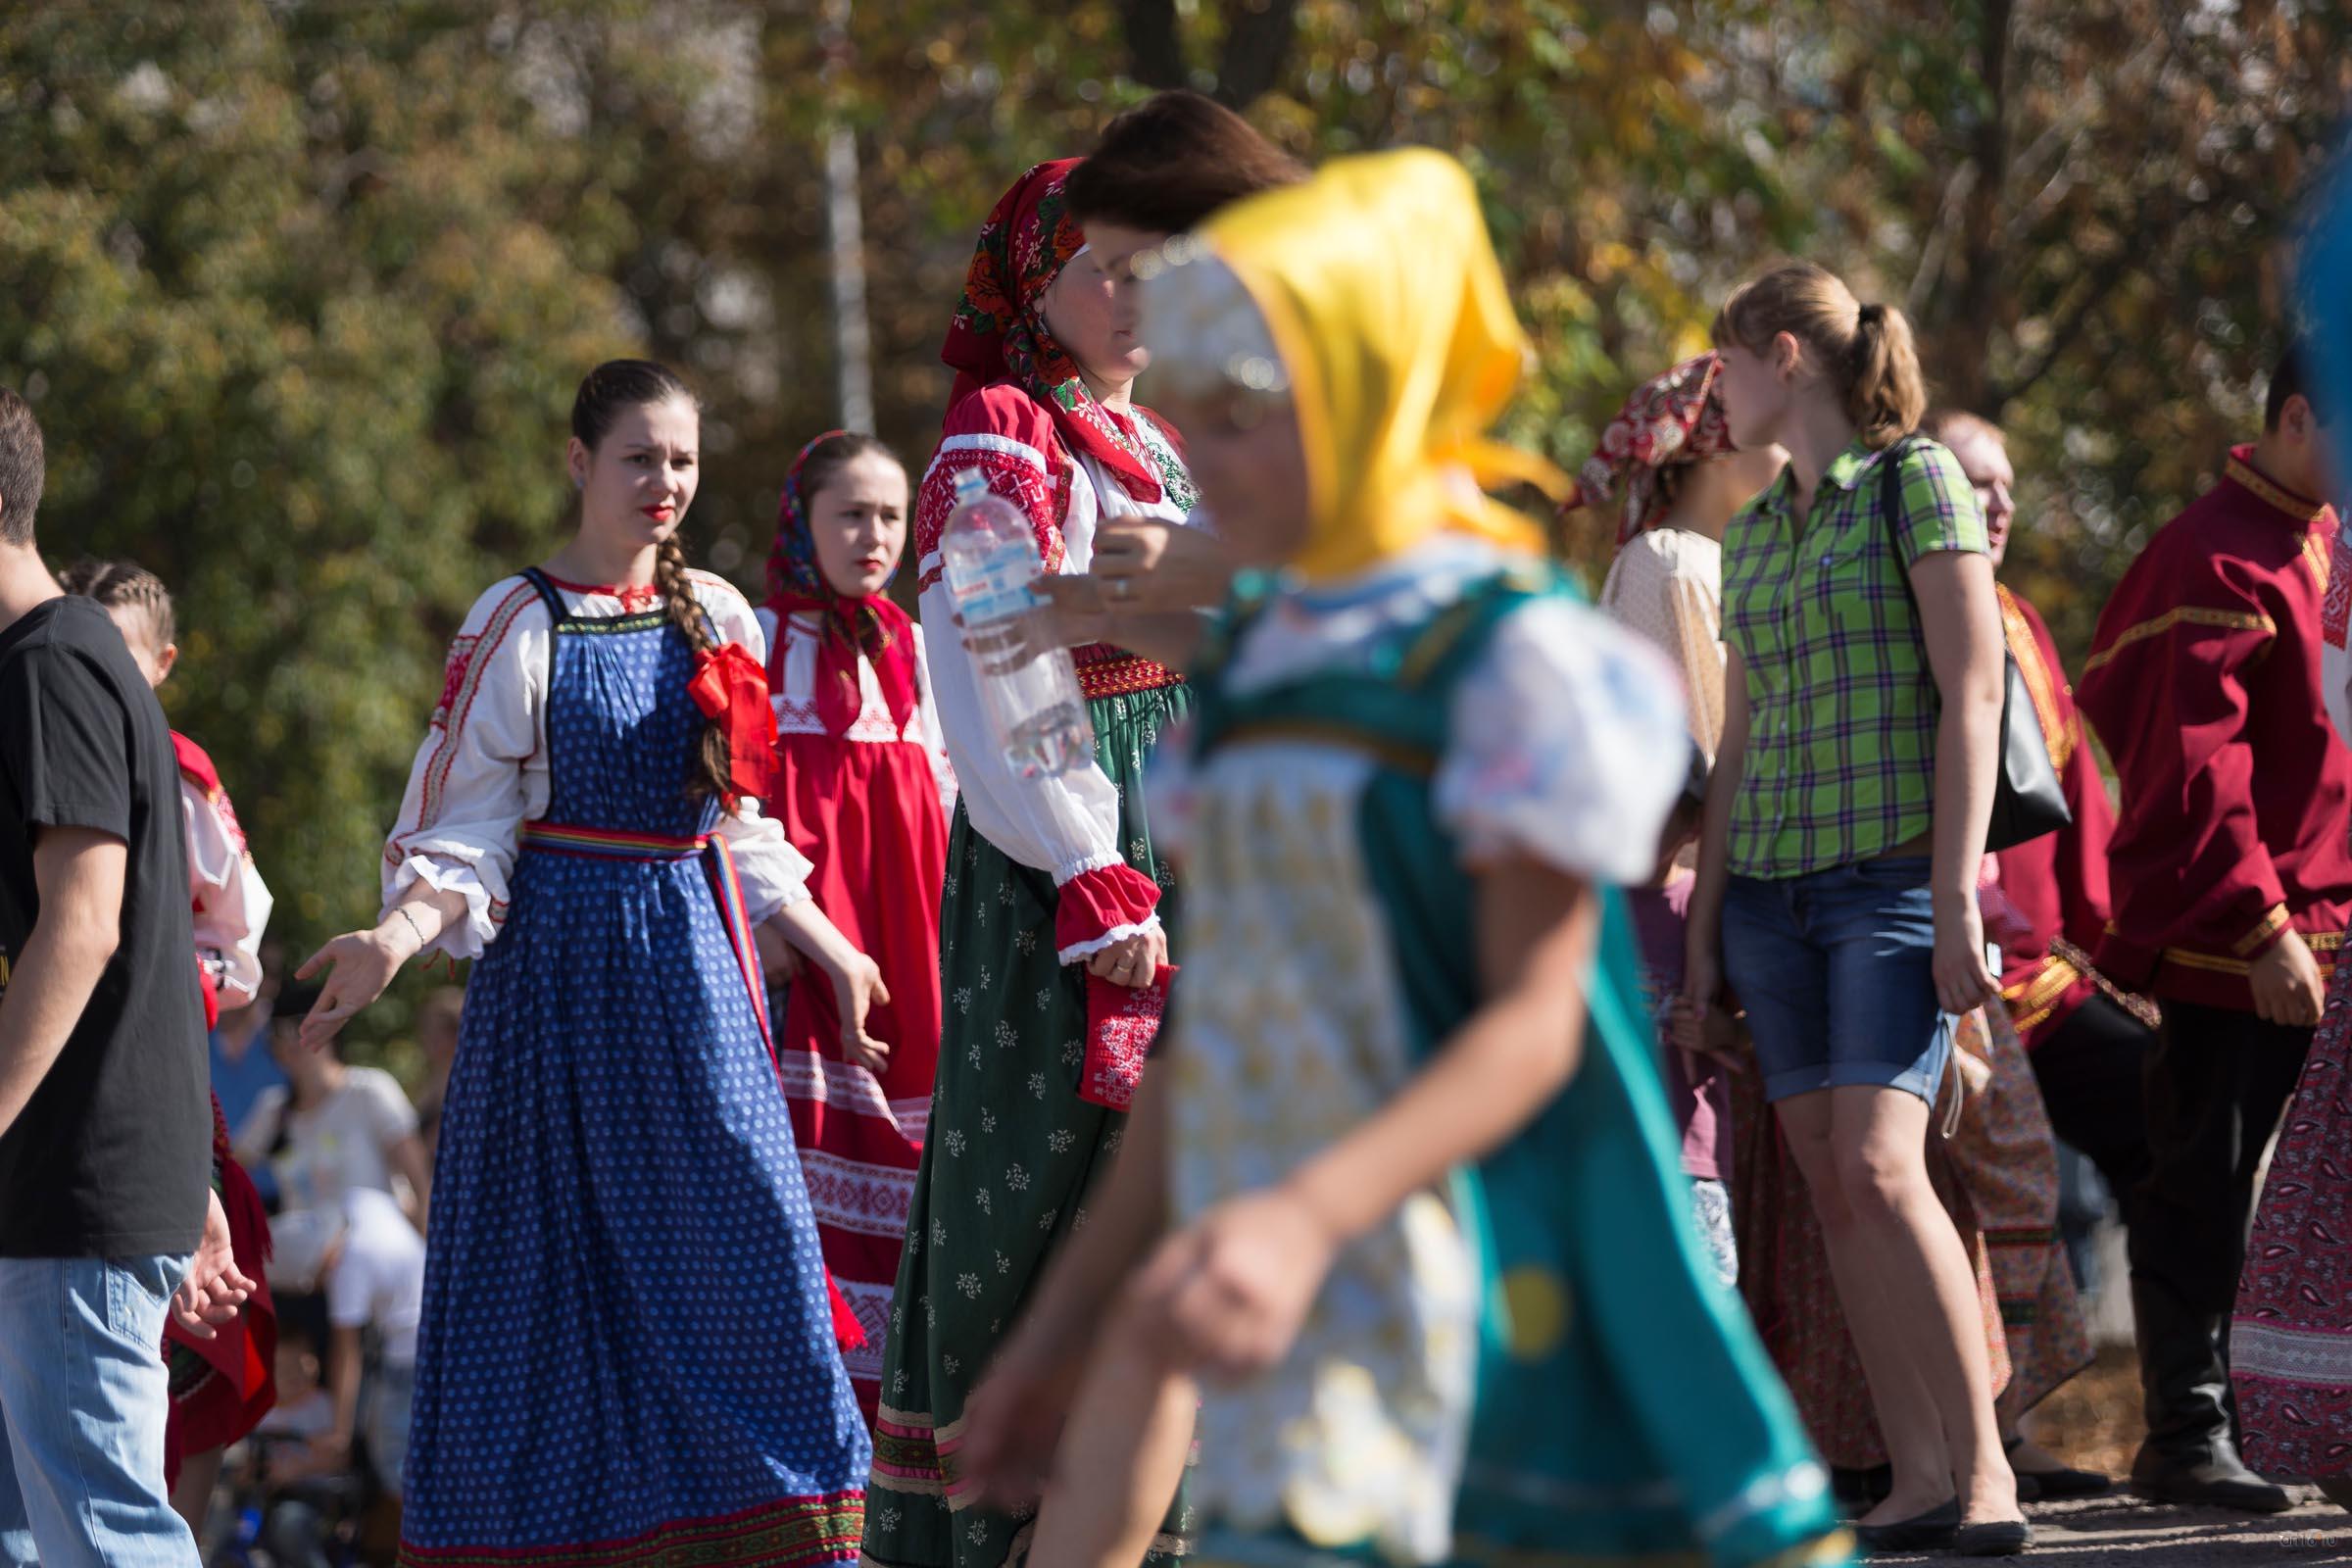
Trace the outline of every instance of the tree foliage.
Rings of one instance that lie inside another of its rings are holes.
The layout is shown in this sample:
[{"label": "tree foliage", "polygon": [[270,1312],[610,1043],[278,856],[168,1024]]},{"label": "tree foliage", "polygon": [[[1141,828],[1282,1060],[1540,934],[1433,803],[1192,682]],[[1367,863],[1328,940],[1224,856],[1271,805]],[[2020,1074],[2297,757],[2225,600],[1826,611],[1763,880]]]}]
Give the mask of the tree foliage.
[{"label": "tree foliage", "polygon": [[[372,912],[378,847],[458,617],[483,584],[557,539],[564,410],[580,371],[608,353],[647,352],[685,367],[706,390],[706,474],[690,536],[711,564],[756,584],[783,462],[834,416],[822,146],[830,125],[852,127],[860,151],[878,425],[911,464],[926,456],[948,381],[935,357],[980,216],[1026,163],[1085,151],[1108,117],[1164,84],[1210,90],[1308,159],[1410,141],[1450,149],[1476,172],[1539,361],[1510,431],[1573,465],[1631,382],[1698,346],[1722,292],[1772,257],[1809,254],[1914,315],[1940,394],[2011,427],[2030,524],[2012,572],[2076,650],[2129,552],[2216,472],[2279,341],[2289,220],[2352,86],[2352,11],[2336,0],[2174,6],[2163,0],[1093,0],[978,7],[936,0],[197,0],[168,12],[122,0],[67,0],[0,15],[0,378],[36,399],[53,454],[41,537],[52,555],[131,555],[162,573],[180,597],[186,658],[167,701],[222,762],[298,949]],[[1590,527],[1565,542],[1597,565]]]}]

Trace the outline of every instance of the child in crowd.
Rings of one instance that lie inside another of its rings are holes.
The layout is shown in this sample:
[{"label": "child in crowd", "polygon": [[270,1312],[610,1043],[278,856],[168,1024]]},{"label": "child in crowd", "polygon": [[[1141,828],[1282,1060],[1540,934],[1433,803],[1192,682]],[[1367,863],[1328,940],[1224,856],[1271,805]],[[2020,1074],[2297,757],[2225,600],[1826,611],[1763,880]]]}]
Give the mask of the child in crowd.
[{"label": "child in crowd", "polygon": [[335,1398],[321,1380],[321,1358],[314,1328],[300,1311],[293,1311],[276,1348],[274,1380],[280,1398],[255,1430],[255,1453],[241,1482],[248,1499],[259,1495],[259,1542],[273,1562],[288,1568],[327,1568],[331,1560],[326,1548],[337,1520],[349,1514],[358,1502],[360,1489],[345,1460],[325,1456],[323,1443],[335,1424]]},{"label": "child in crowd", "polygon": [[[207,1341],[168,1322],[172,1402],[165,1450],[174,1508],[200,1536],[224,1447],[246,1434],[274,1401],[271,1372],[277,1323],[264,1277],[270,1247],[267,1217],[253,1182],[231,1153],[225,1116],[215,1096],[214,1189],[229,1224],[233,1256],[259,1287],[237,1316]],[[192,739],[174,729],[171,736],[180,773],[180,799],[196,944],[195,957],[208,1030],[219,1024],[221,1013],[251,1005],[263,981],[261,943],[273,902],[250,856],[238,818],[212,760]],[[58,575],[61,587],[104,607],[148,685],[160,689],[177,664],[174,607],[161,579],[132,563],[83,560]]]},{"label": "child in crowd", "polygon": [[[329,1257],[322,1282],[331,1326],[330,1362],[336,1418],[322,1445],[329,1453],[349,1453],[355,1437],[364,1434],[371,1470],[383,1493],[400,1496],[414,1391],[417,1341],[422,1302],[425,1248],[421,1238],[387,1194],[357,1188],[344,1199],[344,1226]],[[375,1336],[376,1353],[371,1376],[363,1378],[363,1333]]]},{"label": "child in crowd", "polygon": [[[210,756],[190,738],[174,729],[172,737],[181,771],[181,799],[197,942],[209,1024],[255,1000],[262,979],[261,941],[274,902],[254,863],[236,814]],[[59,575],[66,591],[95,600],[115,622],[141,672],[159,691],[175,668],[178,659],[173,603],[163,581],[133,563],[84,560]]]}]

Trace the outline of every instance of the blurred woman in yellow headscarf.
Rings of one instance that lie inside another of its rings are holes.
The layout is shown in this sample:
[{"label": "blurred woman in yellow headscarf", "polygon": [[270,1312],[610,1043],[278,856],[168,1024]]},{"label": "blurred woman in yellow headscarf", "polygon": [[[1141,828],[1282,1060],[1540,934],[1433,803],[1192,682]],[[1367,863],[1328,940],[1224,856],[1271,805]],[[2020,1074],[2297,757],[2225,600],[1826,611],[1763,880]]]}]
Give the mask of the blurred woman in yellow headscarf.
[{"label": "blurred woman in yellow headscarf", "polygon": [[1481,481],[1545,471],[1484,438],[1519,377],[1526,352],[1466,172],[1437,153],[1409,151],[1338,162],[1304,186],[1250,199],[1171,247],[1146,293],[1160,381],[1228,547],[1253,566],[1196,662],[1197,728],[1158,767],[1196,897],[1185,915],[1186,1002],[1095,1215],[970,1406],[958,1460],[973,1484],[1014,1494],[1043,1479],[1081,1360],[1094,1356],[1052,1485],[1077,1491],[1116,1486],[1123,1405],[1171,1377],[1200,1376],[1196,1560],[1259,1564],[1844,1561],[1824,1474],[1694,1230],[1613,884],[1648,874],[1689,749],[1674,678],[1657,655],[1591,611],[1532,553],[1534,529],[1485,497]]}]

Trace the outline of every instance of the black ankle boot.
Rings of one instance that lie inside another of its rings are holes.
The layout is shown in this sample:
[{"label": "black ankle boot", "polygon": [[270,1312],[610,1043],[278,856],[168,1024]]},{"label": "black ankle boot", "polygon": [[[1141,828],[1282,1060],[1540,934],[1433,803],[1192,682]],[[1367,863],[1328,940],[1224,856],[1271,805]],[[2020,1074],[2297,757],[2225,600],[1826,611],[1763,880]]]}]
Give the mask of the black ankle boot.
[{"label": "black ankle boot", "polygon": [[2282,1512],[2294,1505],[2293,1495],[2246,1468],[2232,1443],[2229,1375],[2222,1348],[2227,1318],[2198,1312],[2152,1279],[2134,1277],[2132,1290],[2148,1434],[2132,1467],[2132,1485],[2141,1494],[2165,1502],[2217,1506],[2261,1513]]}]

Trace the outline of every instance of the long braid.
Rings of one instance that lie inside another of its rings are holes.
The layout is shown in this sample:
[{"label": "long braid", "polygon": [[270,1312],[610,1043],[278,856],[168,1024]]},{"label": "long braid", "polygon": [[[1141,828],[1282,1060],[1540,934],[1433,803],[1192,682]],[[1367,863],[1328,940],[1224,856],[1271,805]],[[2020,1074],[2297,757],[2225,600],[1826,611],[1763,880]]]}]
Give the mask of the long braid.
[{"label": "long braid", "polygon": [[159,578],[129,561],[100,561],[84,558],[57,574],[60,585],[68,593],[91,599],[107,610],[135,609],[147,619],[154,648],[159,652],[175,641],[175,620],[171,594]]},{"label": "long braid", "polygon": [[[668,616],[698,654],[714,651],[716,643],[707,614],[693,590],[684,551],[675,531],[658,547],[654,580],[662,594]],[[697,756],[697,765],[688,782],[688,795],[699,800],[730,794],[731,754],[723,725],[714,718],[707,722]]]}]

